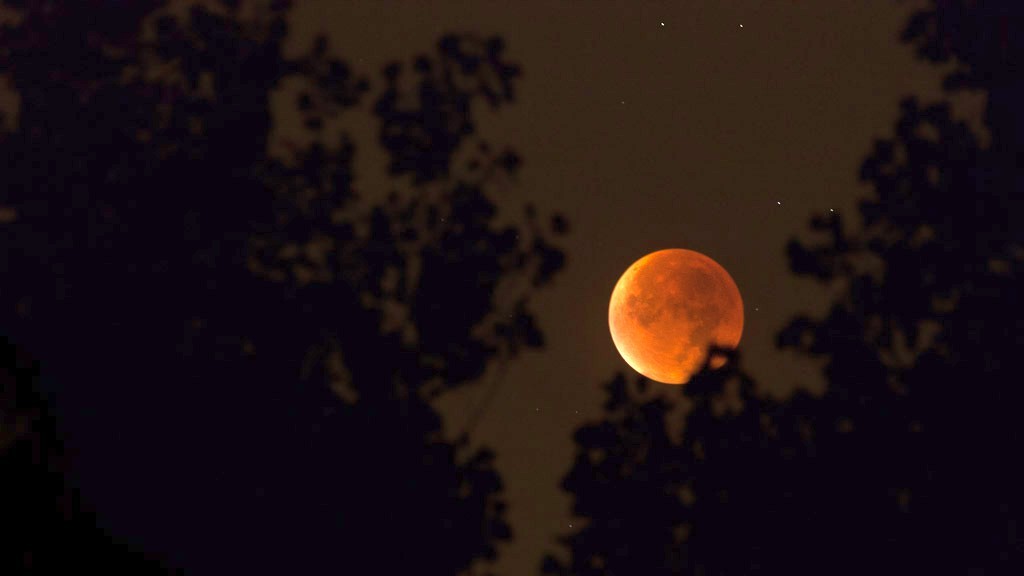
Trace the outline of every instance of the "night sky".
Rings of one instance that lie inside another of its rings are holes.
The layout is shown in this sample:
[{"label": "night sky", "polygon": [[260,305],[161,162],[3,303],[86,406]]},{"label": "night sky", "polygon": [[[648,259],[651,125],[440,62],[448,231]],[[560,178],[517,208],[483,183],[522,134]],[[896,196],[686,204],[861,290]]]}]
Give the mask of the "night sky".
[{"label": "night sky", "polygon": [[[567,266],[551,288],[537,295],[538,312],[548,347],[509,365],[503,376],[489,375],[483,386],[499,386],[476,431],[476,440],[496,448],[508,495],[516,539],[503,549],[497,569],[504,574],[527,574],[556,535],[569,531],[569,501],[558,486],[572,456],[572,430],[598,414],[605,395],[601,386],[616,370],[630,370],[613,347],[607,328],[607,303],[618,276],[637,258],[660,248],[688,248],[710,255],[732,274],[746,304],[742,349],[747,367],[765,386],[783,393],[798,384],[820,388],[820,377],[812,362],[775,348],[774,335],[796,311],[819,312],[829,296],[822,286],[789,274],[784,252],[785,241],[803,232],[812,213],[850,211],[866,189],[856,181],[856,171],[872,140],[888,134],[899,100],[906,95],[939,96],[943,69],[922,64],[897,38],[915,3],[857,2],[600,3],[588,5],[542,2],[529,5],[497,3],[361,4],[308,2],[294,12],[295,47],[304,46],[299,30],[328,30],[340,53],[370,68],[430,45],[439,33],[464,30],[498,34],[507,39],[511,54],[523,64],[524,75],[517,103],[494,116],[481,114],[484,129],[524,152],[524,170],[514,203],[524,196],[543,207],[565,212],[572,228],[566,240]],[[448,424],[459,429],[485,395],[474,388],[442,402]],[[369,150],[358,166],[368,189],[384,163]],[[978,116],[978,102],[962,101],[968,118]]]},{"label": "night sky", "polygon": [[[880,0],[857,2],[795,1],[705,2],[346,2],[301,0],[291,12],[285,53],[304,54],[321,32],[330,39],[330,52],[378,84],[386,64],[432,51],[442,35],[467,33],[504,38],[507,58],[523,66],[515,101],[499,110],[475,109],[476,129],[496,144],[513,146],[524,158],[518,180],[496,195],[500,219],[516,220],[524,202],[534,203],[542,213],[564,213],[569,233],[559,240],[566,264],[551,284],[530,296],[545,345],[509,362],[493,361],[477,384],[460,389],[436,401],[451,439],[475,421],[469,444],[493,448],[506,499],[513,540],[499,545],[494,573],[507,576],[535,574],[545,553],[565,556],[556,539],[572,531],[571,498],[561,486],[576,453],[575,430],[602,417],[606,383],[619,372],[636,375],[617,353],[608,331],[608,301],[616,281],[631,263],[652,251],[682,247],[709,255],[732,275],[744,300],[745,322],[740,348],[744,368],[768,394],[782,397],[801,387],[816,393],[824,387],[820,363],[776,346],[776,334],[797,313],[821,314],[838,292],[792,273],[784,248],[792,237],[804,235],[812,215],[855,214],[858,200],[872,189],[856,176],[875,139],[890,136],[903,97],[950,98],[958,115],[978,128],[984,104],[983,97],[943,95],[941,81],[951,68],[925,63],[898,40],[910,14],[929,3]],[[353,187],[366,197],[384,199],[392,185],[368,99],[329,125],[349,132],[357,145]],[[294,104],[299,88],[286,82],[272,97],[271,153],[308,143],[309,135]],[[26,216],[3,207],[0,226]],[[6,110],[15,109],[10,93],[1,98]]]}]

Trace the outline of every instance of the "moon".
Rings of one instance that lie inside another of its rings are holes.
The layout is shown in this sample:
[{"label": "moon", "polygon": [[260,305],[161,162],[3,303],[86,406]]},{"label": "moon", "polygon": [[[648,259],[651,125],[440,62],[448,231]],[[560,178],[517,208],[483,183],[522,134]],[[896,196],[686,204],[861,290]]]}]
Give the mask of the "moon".
[{"label": "moon", "polygon": [[[710,346],[735,349],[740,342],[744,321],[743,304],[738,287],[727,271],[710,257],[695,251],[683,249],[667,249],[651,253],[634,262],[620,277],[613,290],[609,306],[609,326],[613,342],[624,360],[636,371],[652,380],[667,384],[684,384],[703,367]],[[724,365],[726,359],[720,355],[711,359],[710,366],[715,369]]]}]

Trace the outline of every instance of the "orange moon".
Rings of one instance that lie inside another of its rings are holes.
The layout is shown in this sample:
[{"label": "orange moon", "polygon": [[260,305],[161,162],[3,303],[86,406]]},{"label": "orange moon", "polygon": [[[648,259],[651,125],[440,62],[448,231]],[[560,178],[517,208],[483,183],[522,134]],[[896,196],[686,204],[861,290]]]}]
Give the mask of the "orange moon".
[{"label": "orange moon", "polygon": [[[698,252],[682,249],[667,249],[654,252],[639,259],[626,270],[615,285],[609,305],[609,327],[614,344],[625,361],[635,370],[650,379],[667,384],[684,384],[703,367],[710,345],[733,349],[739,345],[744,322],[743,305],[738,287],[725,269],[712,259]],[[725,364],[725,357],[713,357],[710,366],[715,369]]]}]

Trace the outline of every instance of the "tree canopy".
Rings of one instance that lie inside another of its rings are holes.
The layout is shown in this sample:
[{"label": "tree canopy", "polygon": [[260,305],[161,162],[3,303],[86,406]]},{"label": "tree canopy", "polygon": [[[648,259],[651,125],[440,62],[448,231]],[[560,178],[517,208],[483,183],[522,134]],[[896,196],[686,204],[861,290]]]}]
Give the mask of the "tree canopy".
[{"label": "tree canopy", "polygon": [[[5,282],[0,287],[0,324],[13,342],[36,355],[51,387],[44,391],[73,461],[64,478],[98,511],[102,529],[196,573],[330,570],[341,566],[450,575],[496,555],[496,543],[511,537],[493,453],[447,433],[430,401],[448,391],[475,383],[491,361],[544,345],[529,299],[559,271],[565,259],[553,238],[566,230],[565,219],[528,207],[510,224],[499,224],[495,193],[510,190],[522,161],[519,153],[478,134],[476,117],[513,102],[520,65],[508,60],[501,38],[445,35],[434,48],[388,66],[373,78],[336,55],[322,35],[297,59],[283,55],[289,2],[97,2],[3,2],[15,15],[0,31],[0,68],[21,103],[0,137],[4,165],[0,202],[14,216],[0,227]],[[369,113],[376,120],[380,144],[390,157],[391,190],[362,191],[353,161],[361,143],[329,125],[343,115]],[[287,83],[301,87],[295,103],[308,137],[300,143],[275,141],[275,111],[269,102]]]}]

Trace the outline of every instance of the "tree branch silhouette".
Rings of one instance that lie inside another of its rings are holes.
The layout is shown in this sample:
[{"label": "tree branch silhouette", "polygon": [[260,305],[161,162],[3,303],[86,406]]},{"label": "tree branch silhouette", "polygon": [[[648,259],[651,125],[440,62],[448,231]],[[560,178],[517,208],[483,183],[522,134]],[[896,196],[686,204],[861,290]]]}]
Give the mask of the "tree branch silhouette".
[{"label": "tree branch silhouette", "polygon": [[[109,534],[125,535],[190,573],[359,570],[453,574],[496,556],[498,543],[511,537],[493,453],[451,441],[431,400],[455,388],[474,385],[492,362],[543,344],[529,301],[565,264],[553,237],[565,231],[564,218],[534,212],[505,226],[496,223],[495,187],[514,176],[522,163],[517,151],[491,143],[476,131],[478,115],[513,102],[519,66],[507,59],[501,39],[447,35],[431,50],[370,77],[333,54],[327,37],[318,37],[295,59],[284,55],[289,2],[123,2],[4,2],[19,16],[0,31],[0,69],[20,98],[20,110],[0,143],[10,168],[3,173],[0,204],[11,207],[17,218],[0,226],[6,249],[0,257],[10,277],[0,289],[0,324],[52,372],[54,408],[76,456],[67,480],[95,505],[98,521]],[[328,126],[369,98],[393,185],[391,195],[361,193],[353,163],[360,142]],[[287,84],[300,90],[294,102],[307,136],[290,147],[276,143],[271,99]],[[511,286],[512,317],[494,295]]]}]

